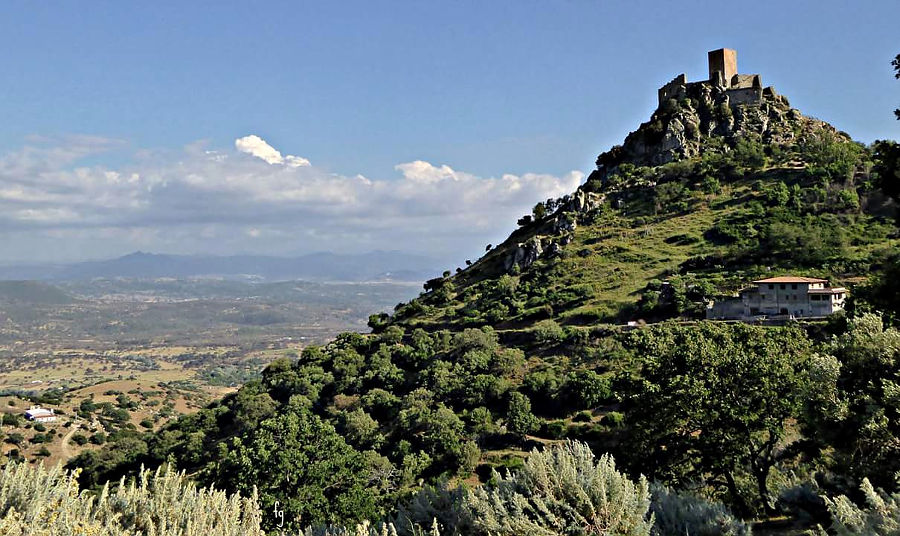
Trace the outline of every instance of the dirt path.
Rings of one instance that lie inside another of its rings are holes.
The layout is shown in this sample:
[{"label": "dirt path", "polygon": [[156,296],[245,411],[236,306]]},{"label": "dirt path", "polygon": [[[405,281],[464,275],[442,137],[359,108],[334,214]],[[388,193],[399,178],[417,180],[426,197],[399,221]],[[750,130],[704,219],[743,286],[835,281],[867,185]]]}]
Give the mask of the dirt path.
[{"label": "dirt path", "polygon": [[69,449],[69,442],[74,434],[79,428],[80,424],[74,424],[71,428],[69,432],[63,437],[61,445],[61,454],[65,461],[73,457],[71,452]]}]

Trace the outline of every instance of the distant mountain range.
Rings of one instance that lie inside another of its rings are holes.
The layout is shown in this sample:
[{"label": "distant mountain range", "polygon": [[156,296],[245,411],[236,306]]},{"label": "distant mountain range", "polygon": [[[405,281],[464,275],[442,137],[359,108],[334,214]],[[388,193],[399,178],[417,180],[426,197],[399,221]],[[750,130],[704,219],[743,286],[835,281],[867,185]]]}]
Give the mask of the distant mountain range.
[{"label": "distant mountain range", "polygon": [[156,254],[137,252],[115,259],[67,264],[44,264],[9,266],[0,266],[0,280],[80,280],[100,278],[161,278],[216,277],[266,280],[271,281],[293,280],[330,281],[423,281],[440,273],[439,263],[431,258],[394,251],[374,251],[369,253],[344,255],[324,252],[289,258],[245,255],[233,256],[195,256]]}]

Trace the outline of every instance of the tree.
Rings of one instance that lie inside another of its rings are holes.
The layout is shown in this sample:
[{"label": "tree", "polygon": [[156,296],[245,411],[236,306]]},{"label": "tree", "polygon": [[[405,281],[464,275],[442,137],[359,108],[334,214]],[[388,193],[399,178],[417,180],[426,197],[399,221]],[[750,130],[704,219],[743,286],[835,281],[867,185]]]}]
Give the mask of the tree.
[{"label": "tree", "polygon": [[336,432],[332,426],[306,410],[288,406],[273,417],[264,421],[247,436],[232,439],[227,445],[222,445],[219,460],[206,474],[206,479],[226,488],[247,495],[257,488],[260,503],[264,511],[271,511],[277,500],[285,513],[285,528],[296,531],[309,524],[321,522],[334,523],[372,518],[376,516],[375,501],[377,491],[369,487],[369,472],[362,454],[350,447]]},{"label": "tree", "polygon": [[546,205],[542,202],[538,202],[533,209],[533,216],[535,221],[543,219],[546,215]]},{"label": "tree", "polygon": [[[785,420],[800,415],[806,377],[802,370],[809,353],[810,343],[802,330],[704,323],[696,326],[660,325],[634,333],[627,343],[642,362],[641,379],[634,382],[627,400],[627,420],[631,432],[629,450],[641,458],[637,466],[672,485],[705,480],[710,484],[727,490],[736,509],[744,516],[752,514],[751,502],[768,512],[772,510],[768,482],[769,473],[784,451]],[[755,496],[748,497],[737,481],[745,478],[754,483]]]},{"label": "tree", "polygon": [[565,390],[570,400],[570,405],[572,409],[591,409],[597,407],[611,396],[611,387],[609,378],[600,375],[593,371],[583,371],[570,374],[565,385]]},{"label": "tree", "polygon": [[[895,78],[900,79],[900,54],[898,54],[891,63],[894,68],[895,72]],[[898,120],[900,120],[900,108],[894,110],[894,112]]]},{"label": "tree", "polygon": [[518,435],[524,435],[533,431],[538,426],[538,420],[532,413],[530,400],[527,396],[514,390],[509,397],[506,424],[507,429],[511,432]]},{"label": "tree", "polygon": [[900,363],[900,330],[884,327],[880,316],[869,313],[850,320],[848,330],[829,344],[828,352],[836,361],[831,368],[839,370],[839,375],[832,374],[835,404],[815,404],[809,433],[835,449],[835,461],[841,473],[848,474],[858,479],[869,478],[877,486],[892,489],[895,485],[894,476],[900,469]]}]

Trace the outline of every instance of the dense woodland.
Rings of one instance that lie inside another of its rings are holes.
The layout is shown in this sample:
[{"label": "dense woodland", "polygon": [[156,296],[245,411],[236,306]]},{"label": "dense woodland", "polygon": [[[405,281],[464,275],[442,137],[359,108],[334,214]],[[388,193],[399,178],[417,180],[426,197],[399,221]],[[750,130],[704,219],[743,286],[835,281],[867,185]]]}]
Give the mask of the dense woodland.
[{"label": "dense woodland", "polygon": [[[307,347],[299,356],[277,360],[236,393],[150,433],[124,429],[111,434],[101,450],[84,452],[68,464],[79,472],[41,477],[89,490],[171,463],[198,484],[241,495],[259,530],[274,531],[282,520],[265,513],[282,508],[285,528],[315,534],[749,534],[754,521],[764,528],[827,530],[835,534],[900,534],[900,261],[895,210],[900,199],[900,146],[892,141],[863,146],[830,128],[797,129],[789,143],[769,144],[752,133],[710,134],[698,156],[657,166],[633,165],[621,159],[602,181],[590,179],[583,190],[601,195],[602,203],[584,213],[565,215],[565,200],[540,203],[512,237],[466,269],[428,282],[422,296],[370,320],[371,334],[345,333],[326,345]],[[853,285],[849,311],[820,322],[769,326],[695,321],[710,298],[726,295],[754,276],[768,272],[826,276]],[[503,267],[509,251],[563,217],[572,219],[554,252],[526,266]],[[653,141],[683,108],[697,108],[697,102],[666,103],[640,131]],[[630,318],[652,323],[630,330],[615,324]],[[8,469],[1,485],[13,477],[28,482],[21,469]],[[808,124],[786,119],[785,129]],[[735,114],[727,107],[702,113]],[[672,248],[655,254],[656,241]]]}]

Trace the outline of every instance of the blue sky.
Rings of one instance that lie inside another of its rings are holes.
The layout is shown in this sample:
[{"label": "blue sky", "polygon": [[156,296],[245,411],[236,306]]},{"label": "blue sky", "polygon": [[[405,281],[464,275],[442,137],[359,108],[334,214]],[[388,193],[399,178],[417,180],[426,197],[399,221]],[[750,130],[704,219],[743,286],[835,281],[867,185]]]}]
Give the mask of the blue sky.
[{"label": "blue sky", "polygon": [[[589,172],[598,153],[619,142],[653,111],[657,87],[684,71],[691,80],[706,78],[706,51],[724,46],[739,50],[739,71],[758,73],[803,112],[824,119],[862,141],[900,137],[891,111],[900,104],[900,83],[894,80],[889,62],[900,50],[900,1],[711,2],[623,2],[570,0],[555,2],[89,2],[7,2],[0,6],[0,46],[4,58],[0,87],[0,190],[23,218],[0,220],[0,261],[55,260],[110,256],[138,249],[175,252],[292,254],[315,250],[408,249],[448,258],[469,256],[504,237],[534,202],[578,184],[573,172]],[[252,135],[284,154],[309,160],[310,166],[249,162],[235,149],[235,140]],[[81,200],[52,206],[28,185],[28,175],[39,176],[42,193],[83,192]],[[280,188],[298,202],[274,211],[267,204]],[[304,197],[304,190],[329,190],[328,176],[344,183],[322,199]],[[456,202],[458,210],[435,214],[443,199]],[[260,165],[299,169],[293,178]],[[198,203],[201,215],[190,218],[183,213]],[[456,189],[439,187],[440,177],[454,182]],[[115,182],[115,192],[91,187]],[[93,208],[86,198],[110,200]],[[228,183],[227,197],[212,182]],[[137,196],[126,184],[154,195]],[[378,193],[355,187],[361,180]]]}]

